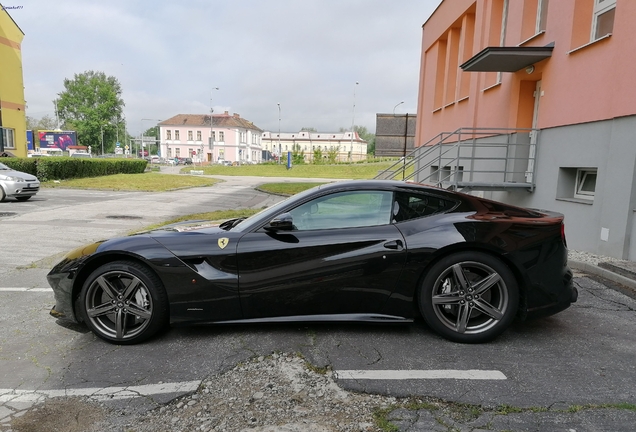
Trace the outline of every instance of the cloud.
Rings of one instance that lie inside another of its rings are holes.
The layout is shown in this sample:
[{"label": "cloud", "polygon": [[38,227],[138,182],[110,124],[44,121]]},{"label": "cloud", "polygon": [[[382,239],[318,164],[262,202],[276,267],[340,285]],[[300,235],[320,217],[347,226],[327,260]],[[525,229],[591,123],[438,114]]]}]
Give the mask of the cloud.
[{"label": "cloud", "polygon": [[10,13],[25,33],[22,49],[28,115],[39,117],[45,114],[53,115],[52,101],[63,88],[63,80],[86,70],[99,70],[118,78],[122,86],[130,132],[134,134],[148,125],[142,118],[164,119],[180,113],[209,113],[211,88],[220,87],[211,94],[215,112],[226,110],[239,113],[263,129],[278,129],[278,102],[282,113],[281,128],[294,132],[305,126],[331,132],[351,125],[356,80],[355,123],[375,131],[375,113],[390,112],[395,104],[404,100],[400,112],[416,112],[422,25],[440,1],[378,0],[237,0],[230,2],[191,0],[180,2],[160,0],[89,2],[82,0],[23,0],[24,8]]}]

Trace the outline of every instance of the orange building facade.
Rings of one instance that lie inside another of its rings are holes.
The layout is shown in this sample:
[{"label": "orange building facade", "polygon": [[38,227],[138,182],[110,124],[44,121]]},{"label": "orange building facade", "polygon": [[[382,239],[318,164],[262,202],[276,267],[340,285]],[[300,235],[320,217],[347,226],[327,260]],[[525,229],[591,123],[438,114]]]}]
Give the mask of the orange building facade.
[{"label": "orange building facade", "polygon": [[416,146],[433,145],[438,134],[464,128],[514,130],[526,129],[532,146],[533,173],[525,178],[532,183],[532,188],[513,190],[493,187],[478,194],[522,206],[554,209],[566,214],[566,229],[570,247],[624,259],[636,259],[636,168],[636,80],[632,77],[636,66],[636,39],[631,31],[636,24],[636,0],[443,0],[423,26],[422,51],[416,134]]}]

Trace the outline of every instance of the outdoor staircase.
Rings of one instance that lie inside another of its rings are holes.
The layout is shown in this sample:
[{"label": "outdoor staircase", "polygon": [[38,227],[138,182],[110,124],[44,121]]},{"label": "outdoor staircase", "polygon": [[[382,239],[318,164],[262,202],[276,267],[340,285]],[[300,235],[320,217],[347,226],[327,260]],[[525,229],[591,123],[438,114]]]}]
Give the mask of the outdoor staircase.
[{"label": "outdoor staircase", "polygon": [[428,184],[453,190],[470,191],[526,190],[533,193],[535,186],[536,143],[538,138],[538,129],[460,128],[453,132],[443,132],[415,150],[390,167],[378,174],[375,179],[394,179]]}]

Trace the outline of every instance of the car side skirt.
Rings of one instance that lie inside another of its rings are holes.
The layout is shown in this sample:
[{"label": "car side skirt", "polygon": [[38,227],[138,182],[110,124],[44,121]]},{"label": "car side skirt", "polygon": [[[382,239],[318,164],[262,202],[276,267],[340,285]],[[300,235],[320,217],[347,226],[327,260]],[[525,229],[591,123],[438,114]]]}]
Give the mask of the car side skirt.
[{"label": "car side skirt", "polygon": [[[264,323],[306,322],[356,322],[379,323],[412,323],[414,319],[397,316],[377,314],[325,314],[323,315],[312,315],[290,316],[275,317],[248,319],[217,321],[209,321],[200,324],[241,324]],[[187,324],[185,322],[177,324]],[[178,323],[172,323],[174,326]]]}]

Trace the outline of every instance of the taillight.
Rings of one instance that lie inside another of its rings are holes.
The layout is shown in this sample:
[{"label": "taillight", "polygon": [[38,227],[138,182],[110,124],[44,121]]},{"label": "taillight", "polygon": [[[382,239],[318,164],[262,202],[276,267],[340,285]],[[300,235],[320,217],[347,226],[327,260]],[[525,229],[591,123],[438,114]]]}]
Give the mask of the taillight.
[{"label": "taillight", "polygon": [[564,223],[561,223],[561,237],[564,245],[567,247],[567,243],[565,234],[565,230]]}]

